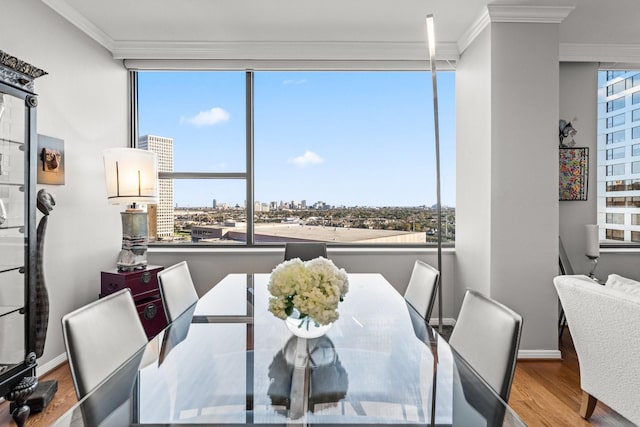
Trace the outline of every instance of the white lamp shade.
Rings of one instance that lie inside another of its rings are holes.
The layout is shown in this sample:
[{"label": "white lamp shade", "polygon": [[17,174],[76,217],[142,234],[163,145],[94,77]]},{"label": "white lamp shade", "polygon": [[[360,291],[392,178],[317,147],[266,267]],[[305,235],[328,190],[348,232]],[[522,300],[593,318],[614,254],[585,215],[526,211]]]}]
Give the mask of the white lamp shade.
[{"label": "white lamp shade", "polygon": [[158,176],[157,155],[150,151],[131,148],[114,148],[105,150],[103,154],[104,158],[105,174],[108,202],[112,204],[125,204],[140,203],[145,204],[158,203]]},{"label": "white lamp shade", "polygon": [[586,251],[585,253],[587,257],[595,258],[599,257],[599,230],[598,225],[594,224],[585,224],[586,232]]}]

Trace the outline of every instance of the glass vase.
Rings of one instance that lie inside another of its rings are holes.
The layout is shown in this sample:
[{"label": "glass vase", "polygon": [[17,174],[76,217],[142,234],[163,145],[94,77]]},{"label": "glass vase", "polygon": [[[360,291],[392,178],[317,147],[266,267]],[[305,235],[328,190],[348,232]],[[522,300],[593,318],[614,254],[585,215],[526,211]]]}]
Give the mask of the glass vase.
[{"label": "glass vase", "polygon": [[289,330],[298,337],[310,339],[319,337],[325,335],[331,327],[332,323],[325,325],[320,324],[310,317],[308,316],[300,318],[296,311],[293,315],[286,318],[285,322]]}]

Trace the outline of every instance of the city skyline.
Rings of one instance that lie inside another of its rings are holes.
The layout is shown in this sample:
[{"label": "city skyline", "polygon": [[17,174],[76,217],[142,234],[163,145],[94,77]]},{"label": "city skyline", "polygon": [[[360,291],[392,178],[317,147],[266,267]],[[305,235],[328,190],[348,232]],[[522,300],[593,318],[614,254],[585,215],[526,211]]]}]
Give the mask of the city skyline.
[{"label": "city skyline", "polygon": [[[266,201],[255,200],[253,204],[259,204],[273,206],[274,203],[279,209],[283,204],[290,205],[299,205],[295,208],[302,209],[334,209],[367,208],[375,209],[380,208],[420,208],[435,209],[437,204],[425,205],[413,205],[401,206],[393,205],[383,206],[361,205],[339,205],[333,204],[320,200],[311,203],[306,199],[298,199],[294,200],[276,200]],[[208,205],[198,206],[183,206],[175,203],[173,208],[180,209],[198,209],[209,208],[213,209],[225,206],[232,208],[238,206],[241,208],[246,208],[246,200],[241,204],[232,204],[222,200],[214,199]],[[453,208],[455,207],[443,204],[442,208]],[[323,204],[322,208],[317,207],[319,204]],[[214,207],[214,200],[216,202]]]},{"label": "city skyline", "polygon": [[[429,72],[256,72],[255,77],[255,193],[255,200],[320,200],[336,206],[431,206],[436,202],[433,109]],[[245,147],[245,72],[147,72],[139,76],[139,134],[167,137],[174,140],[174,172],[242,172],[246,170]],[[438,73],[442,185],[442,205],[455,206],[455,94],[454,73]],[[207,180],[175,180],[175,203],[180,207],[210,207],[212,199],[243,207],[246,196],[245,179]]]}]

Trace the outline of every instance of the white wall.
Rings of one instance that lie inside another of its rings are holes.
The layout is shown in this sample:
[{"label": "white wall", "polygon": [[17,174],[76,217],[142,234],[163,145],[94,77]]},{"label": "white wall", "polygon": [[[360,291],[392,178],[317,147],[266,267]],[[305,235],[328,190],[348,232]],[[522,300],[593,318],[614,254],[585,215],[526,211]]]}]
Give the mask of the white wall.
[{"label": "white wall", "polygon": [[486,295],[490,294],[491,190],[492,149],[491,144],[491,30],[488,26],[462,54],[457,64],[456,74],[456,235],[457,285],[455,291],[455,306],[459,308],[466,288],[471,288]]},{"label": "white wall", "polygon": [[[570,121],[575,117],[579,120],[574,124],[577,132],[574,138],[577,147],[589,147],[589,173],[587,201],[559,201],[560,236],[575,273],[576,274],[587,274],[591,266],[585,255],[586,243],[585,224],[595,224],[597,220],[597,175],[597,75],[598,63],[561,63],[560,68],[560,85],[559,100],[560,112],[559,119]],[[600,273],[602,265],[597,269]]]},{"label": "white wall", "polygon": [[557,348],[557,297],[551,281],[557,273],[558,245],[558,163],[557,138],[559,75],[558,24],[528,24],[494,23],[492,29],[492,200],[491,295],[521,314],[524,317],[521,350],[548,350]]},{"label": "white wall", "polygon": [[[151,248],[148,257],[149,264],[168,266],[183,260],[187,261],[199,296],[203,294],[229,273],[270,273],[277,264],[283,260],[284,248],[263,248],[228,250],[220,249],[205,250],[193,249],[176,252],[169,249]],[[432,250],[426,251],[422,250],[396,249],[387,250],[381,249],[352,249],[328,248],[328,255],[336,265],[352,273],[381,273],[401,294],[405,291],[415,260],[419,259],[433,266],[437,266],[437,254]],[[443,255],[442,281],[443,285],[443,322],[450,324],[452,318],[457,317],[457,311],[453,311],[453,291],[455,284],[455,253],[448,249]],[[431,318],[438,318],[438,306],[437,301]]]},{"label": "white wall", "polygon": [[457,296],[466,288],[475,289],[507,305],[524,317],[523,333],[520,348],[533,357],[557,357],[557,298],[552,286],[552,279],[557,272],[558,203],[557,198],[558,171],[557,167],[558,61],[558,24],[525,24],[491,23],[462,54],[457,67],[457,149]]},{"label": "white wall", "polygon": [[56,206],[50,215],[44,249],[44,268],[50,299],[50,315],[47,341],[44,356],[37,362],[42,365],[64,353],[60,320],[62,315],[97,298],[99,291],[100,271],[114,265],[121,238],[119,208],[109,206],[106,201],[101,152],[106,147],[127,145],[127,73],[119,61],[114,61],[109,53],[38,0],[4,0],[1,7],[0,49],[47,71],[48,75],[36,79],[35,90],[39,97],[37,117],[37,132],[64,140],[65,186],[37,185],[38,189],[45,188],[56,195]]}]

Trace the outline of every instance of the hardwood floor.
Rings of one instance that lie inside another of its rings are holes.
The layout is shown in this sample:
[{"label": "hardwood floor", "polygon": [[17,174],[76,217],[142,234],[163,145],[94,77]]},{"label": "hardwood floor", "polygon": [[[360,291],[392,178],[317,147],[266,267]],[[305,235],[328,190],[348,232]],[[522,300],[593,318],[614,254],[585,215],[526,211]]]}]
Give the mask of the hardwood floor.
[{"label": "hardwood floor", "polygon": [[562,355],[562,361],[518,361],[509,402],[510,405],[529,427],[588,426],[606,427],[621,426],[627,427],[634,425],[599,401],[592,416],[588,421],[581,418],[578,414],[581,397],[578,360],[567,328],[560,343],[560,348]]},{"label": "hardwood floor", "polygon": [[[586,426],[608,427],[617,426],[632,426],[632,424],[599,401],[592,417],[589,421],[584,420],[578,415],[581,393],[579,386],[579,371],[577,359],[569,332],[565,331],[560,347],[563,357],[561,361],[518,361],[509,403],[529,427],[541,426],[545,427]],[[31,416],[27,424],[30,427],[47,427],[77,401],[75,395],[68,365],[64,364],[42,377],[42,380],[58,379],[58,391],[45,411]],[[0,427],[15,426],[8,413],[9,405],[7,401],[0,405]]]},{"label": "hardwood floor", "polygon": [[[68,364],[64,363],[40,378],[41,381],[52,380],[58,380],[58,390],[45,410],[39,413],[31,414],[27,422],[27,427],[48,427],[77,402],[76,396]],[[14,427],[16,426],[11,417],[9,411],[9,402],[3,402],[0,406],[0,426],[5,427],[9,426]]]}]

